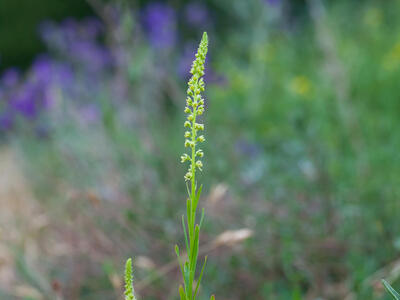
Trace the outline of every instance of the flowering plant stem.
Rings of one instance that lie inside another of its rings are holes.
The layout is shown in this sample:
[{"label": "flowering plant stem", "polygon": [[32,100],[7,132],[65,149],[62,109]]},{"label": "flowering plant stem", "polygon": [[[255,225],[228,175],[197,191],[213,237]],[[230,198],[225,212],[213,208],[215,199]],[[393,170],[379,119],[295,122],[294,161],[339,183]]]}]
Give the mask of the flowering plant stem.
[{"label": "flowering plant stem", "polygon": [[[200,272],[196,280],[196,274],[199,249],[199,234],[204,216],[204,208],[202,212],[199,224],[196,223],[196,216],[198,204],[202,188],[197,186],[196,177],[196,169],[201,171],[203,166],[201,159],[204,155],[202,149],[196,149],[196,145],[205,141],[204,136],[197,134],[204,129],[204,125],[196,122],[198,116],[202,115],[204,111],[204,100],[201,95],[205,88],[203,77],[205,60],[208,48],[208,40],[207,33],[204,33],[190,71],[192,75],[188,83],[187,97],[185,111],[187,118],[183,126],[189,129],[185,133],[185,147],[190,149],[190,156],[185,152],[181,157],[181,163],[189,162],[189,168],[184,177],[186,182],[190,182],[190,190],[187,184],[188,193],[186,217],[182,216],[182,224],[184,233],[186,250],[186,256],[180,255],[179,247],[176,244],[175,249],[178,259],[183,279],[184,286],[179,287],[180,300],[195,300],[198,294],[207,258],[206,256]],[[132,271],[131,258],[126,262],[125,281],[125,300],[135,300],[132,279]],[[214,294],[210,300],[215,300]]]},{"label": "flowering plant stem", "polygon": [[189,168],[184,178],[187,182],[190,181],[190,191],[188,186],[187,212],[186,221],[184,216],[182,216],[182,224],[185,238],[186,252],[186,258],[180,256],[179,246],[175,246],[175,250],[178,257],[180,267],[182,273],[184,286],[179,288],[180,300],[195,300],[198,294],[200,284],[203,274],[207,258],[206,256],[199,275],[196,281],[196,276],[199,248],[199,234],[204,216],[204,208],[202,212],[199,224],[196,223],[196,216],[198,204],[202,188],[197,186],[196,177],[196,169],[202,170],[203,165],[200,159],[204,156],[202,149],[196,149],[197,144],[205,141],[204,136],[197,134],[204,129],[204,125],[196,122],[198,116],[203,114],[204,110],[204,100],[201,95],[204,90],[205,86],[203,78],[204,74],[204,65],[208,47],[208,38],[206,33],[204,33],[190,71],[192,75],[188,83],[187,97],[185,111],[187,118],[183,126],[189,129],[185,133],[185,146],[191,150],[189,155],[185,152],[181,157],[181,163],[189,162]]}]

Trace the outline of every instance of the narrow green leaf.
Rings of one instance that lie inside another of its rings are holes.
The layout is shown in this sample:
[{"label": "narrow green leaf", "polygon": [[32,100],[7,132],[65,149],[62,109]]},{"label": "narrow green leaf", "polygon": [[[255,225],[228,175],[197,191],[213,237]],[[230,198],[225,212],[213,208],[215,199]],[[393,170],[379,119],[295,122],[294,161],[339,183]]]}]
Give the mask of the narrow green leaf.
[{"label": "narrow green leaf", "polygon": [[212,295],[210,298],[210,300],[215,300],[215,295]]},{"label": "narrow green leaf", "polygon": [[189,278],[190,274],[189,267],[189,262],[186,261],[184,265],[184,274],[185,288],[185,292],[188,297],[189,299],[190,297],[191,288]]},{"label": "narrow green leaf", "polygon": [[181,300],[185,300],[187,299],[186,296],[185,292],[181,284],[179,287],[180,300],[181,298]]},{"label": "narrow green leaf", "polygon": [[386,280],[382,279],[382,282],[385,287],[390,294],[391,294],[394,299],[399,300],[400,300],[400,294],[397,292],[392,287]]},{"label": "narrow green leaf", "polygon": [[184,215],[182,215],[182,225],[184,233],[185,241],[186,248],[187,250],[189,249],[188,240],[186,229],[186,225],[184,219]]},{"label": "narrow green leaf", "polygon": [[202,208],[201,216],[200,221],[200,225],[199,223],[200,230],[202,226],[204,220],[205,210],[206,209]]},{"label": "narrow green leaf", "polygon": [[202,281],[203,274],[207,260],[207,256],[205,256],[205,257],[201,271],[199,277],[197,281],[197,283],[194,295],[196,297],[198,293],[198,290],[200,285],[201,279]]},{"label": "narrow green leaf", "polygon": [[198,204],[199,199],[201,194],[203,185],[200,185],[200,186],[197,192],[195,199],[195,203],[194,207],[196,208]]},{"label": "narrow green leaf", "polygon": [[182,264],[182,262],[180,258],[180,254],[178,245],[175,245],[175,251],[177,256],[178,262],[182,275],[184,276],[184,270]]},{"label": "narrow green leaf", "polygon": [[199,227],[200,226],[196,225],[195,230],[194,243],[192,244],[191,255],[190,259],[191,271],[195,271],[196,269],[197,260],[199,247]]},{"label": "narrow green leaf", "polygon": [[189,198],[191,194],[189,188],[189,186],[186,182],[186,187],[188,195]]},{"label": "narrow green leaf", "polygon": [[191,203],[190,199],[187,199],[187,218],[188,228],[189,240],[192,240],[191,232],[190,228],[192,228],[191,211]]}]

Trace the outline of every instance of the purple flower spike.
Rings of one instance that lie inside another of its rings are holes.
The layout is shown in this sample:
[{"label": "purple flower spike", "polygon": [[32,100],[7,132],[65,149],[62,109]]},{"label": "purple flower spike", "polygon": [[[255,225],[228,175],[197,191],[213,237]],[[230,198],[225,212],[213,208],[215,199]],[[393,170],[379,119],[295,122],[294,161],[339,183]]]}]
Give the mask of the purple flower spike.
[{"label": "purple flower spike", "polygon": [[165,4],[159,3],[152,3],[147,5],[143,12],[143,24],[146,31],[149,39],[152,46],[156,48],[169,48],[175,45],[177,38],[176,14],[173,8]]}]

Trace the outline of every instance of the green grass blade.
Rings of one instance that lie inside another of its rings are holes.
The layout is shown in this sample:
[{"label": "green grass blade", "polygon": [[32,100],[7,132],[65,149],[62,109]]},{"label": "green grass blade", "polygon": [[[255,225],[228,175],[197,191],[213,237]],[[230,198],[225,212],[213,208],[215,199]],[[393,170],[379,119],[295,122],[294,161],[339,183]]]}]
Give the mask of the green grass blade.
[{"label": "green grass blade", "polygon": [[394,299],[399,300],[400,300],[400,295],[397,291],[392,288],[392,287],[386,280],[382,279],[382,282],[385,287],[390,294],[391,294]]}]

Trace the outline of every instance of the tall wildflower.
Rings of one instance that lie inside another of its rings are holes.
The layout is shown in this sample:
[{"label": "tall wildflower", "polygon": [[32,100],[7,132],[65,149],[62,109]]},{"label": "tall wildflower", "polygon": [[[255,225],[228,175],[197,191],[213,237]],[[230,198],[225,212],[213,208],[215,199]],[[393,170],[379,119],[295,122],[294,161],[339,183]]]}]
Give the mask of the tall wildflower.
[{"label": "tall wildflower", "polygon": [[[201,133],[204,129],[204,125],[198,122],[198,117],[204,113],[204,99],[201,94],[205,90],[204,78],[204,67],[208,46],[208,40],[207,33],[204,33],[190,71],[192,75],[188,83],[186,106],[184,111],[187,115],[187,119],[184,123],[184,127],[188,130],[184,133],[185,139],[185,148],[189,148],[189,153],[184,153],[181,157],[181,163],[189,162],[189,167],[184,177],[190,187],[188,187],[187,212],[186,221],[184,216],[182,216],[182,223],[185,237],[186,255],[180,255],[179,247],[176,244],[175,248],[183,278],[184,286],[179,287],[180,300],[195,300],[197,297],[207,258],[205,258],[202,268],[196,280],[196,274],[199,249],[199,234],[204,216],[204,208],[202,212],[199,224],[197,224],[196,219],[197,207],[201,192],[202,186],[198,187],[195,179],[196,169],[201,171],[203,166],[201,159],[204,155],[202,150],[196,147],[200,143],[204,142],[205,138]],[[125,278],[125,300],[136,300],[134,296],[131,258],[126,261]],[[214,294],[210,299],[215,300]]]},{"label": "tall wildflower", "polygon": [[204,67],[208,46],[208,38],[207,33],[204,33],[190,71],[192,75],[188,83],[186,106],[184,111],[187,115],[187,119],[184,123],[184,127],[187,129],[184,135],[185,139],[184,145],[189,151],[181,156],[181,163],[189,162],[189,166],[184,178],[190,187],[188,188],[187,211],[187,217],[182,216],[182,223],[185,237],[186,255],[184,259],[180,256],[179,247],[175,247],[183,277],[184,286],[179,288],[180,300],[194,300],[197,296],[207,257],[205,259],[199,275],[196,281],[196,274],[199,249],[199,234],[204,215],[204,209],[202,212],[199,224],[196,223],[196,213],[202,187],[198,187],[195,176],[197,169],[201,171],[203,166],[201,159],[204,155],[202,150],[196,146],[205,141],[204,137],[201,133],[204,129],[204,125],[198,122],[198,117],[204,113],[204,99],[201,94],[205,90],[204,78]]}]

